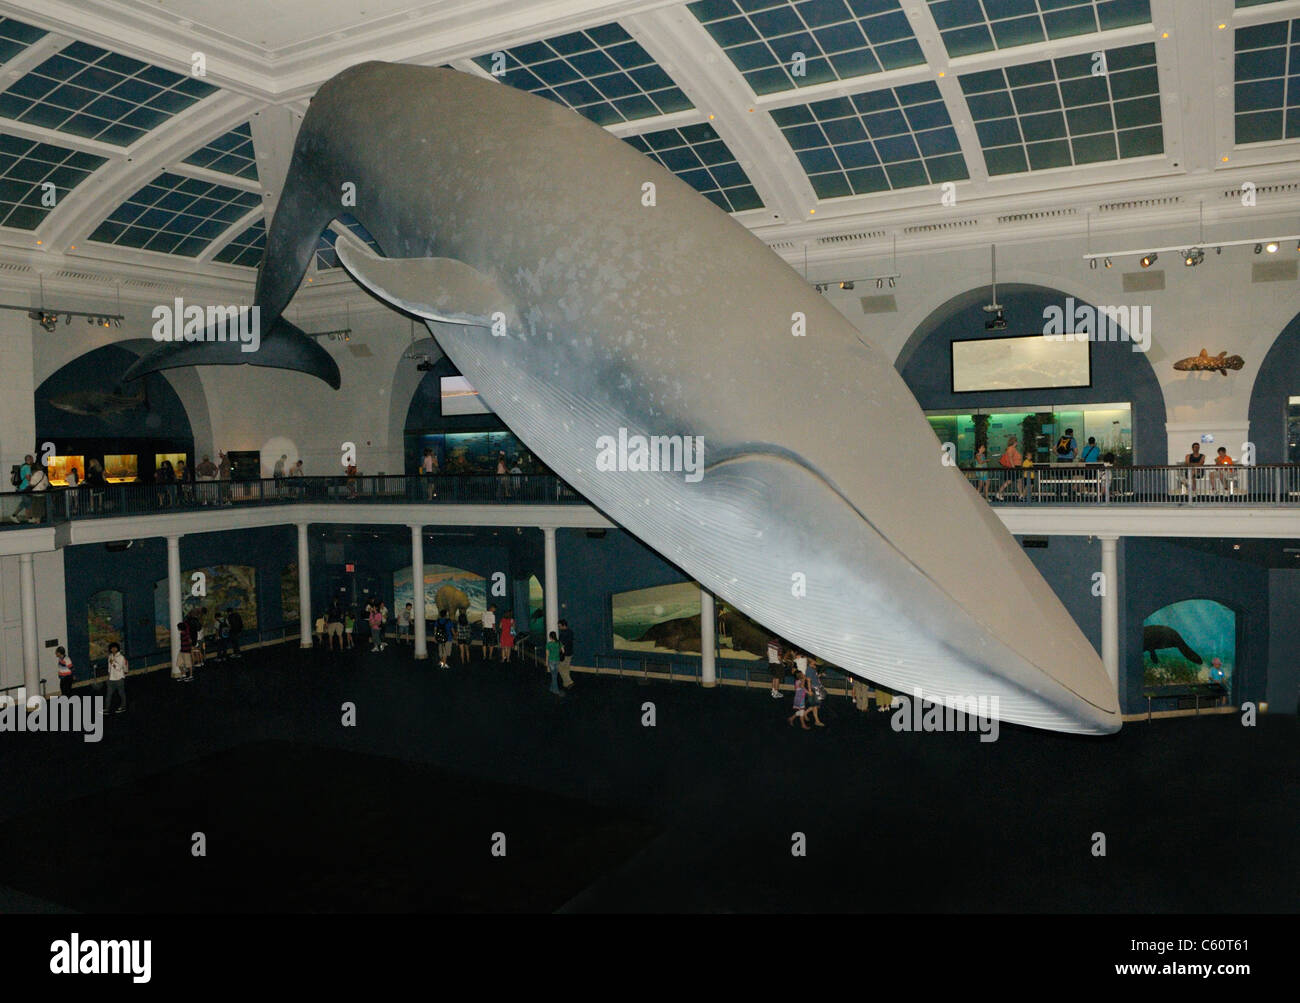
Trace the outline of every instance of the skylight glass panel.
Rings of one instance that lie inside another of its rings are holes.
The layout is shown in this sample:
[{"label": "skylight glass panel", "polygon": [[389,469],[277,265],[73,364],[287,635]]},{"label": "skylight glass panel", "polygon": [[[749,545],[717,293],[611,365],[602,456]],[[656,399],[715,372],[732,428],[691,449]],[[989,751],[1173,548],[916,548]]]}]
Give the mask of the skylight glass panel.
[{"label": "skylight glass panel", "polygon": [[0,225],[33,231],[63,199],[106,160],[102,157],[6,134],[0,134]]},{"label": "skylight glass panel", "polygon": [[1103,64],[1089,53],[963,75],[959,78],[991,176],[1163,154],[1159,85],[1153,43],[1105,50]]},{"label": "skylight glass panel", "polygon": [[938,27],[948,53],[952,58],[1141,24],[1148,24],[1151,20],[1149,0],[928,0],[930,14]]},{"label": "skylight glass panel", "polygon": [[[335,247],[336,235],[332,230],[327,228],[322,235],[317,247],[315,261],[318,270],[337,268],[340,264]],[[363,241],[375,252],[382,255],[382,250],[371,234],[350,214],[343,214],[338,217],[338,222],[344,225],[356,236]]]},{"label": "skylight glass panel", "polygon": [[476,57],[474,62],[509,85],[551,99],[576,111],[601,126],[654,117],[694,108],[691,102],[639,43],[617,24],[607,24]]},{"label": "skylight glass panel", "polygon": [[251,192],[164,172],[116,209],[91,235],[90,240],[119,246],[196,258],[214,240],[261,202],[260,196]]},{"label": "skylight glass panel", "polygon": [[266,235],[266,223],[260,219],[232,240],[214,256],[214,260],[221,263],[255,268],[259,266],[265,251]]},{"label": "skylight glass panel", "polygon": [[217,90],[212,85],[191,76],[185,76],[81,42],[73,42],[12,84],[0,96],[0,117],[119,146],[128,146],[181,111]]},{"label": "skylight glass panel", "polygon": [[761,198],[725,143],[708,122],[694,125],[627,137],[626,142],[661,164],[725,211],[734,212],[764,207]]},{"label": "skylight glass panel", "polygon": [[1290,20],[1239,28],[1235,32],[1235,141],[1238,145],[1300,138],[1300,53],[1300,20]]},{"label": "skylight glass panel", "polygon": [[0,17],[0,64],[6,63],[47,34],[44,30],[7,17]]},{"label": "skylight glass panel", "polygon": [[922,186],[966,179],[970,176],[946,107],[935,82],[924,82],[772,110],[771,114],[797,156],[819,198],[824,199]]},{"label": "skylight glass panel", "polygon": [[258,181],[258,175],[250,126],[245,123],[211,142],[185,159],[184,163],[253,181]]},{"label": "skylight glass panel", "polygon": [[792,3],[781,0],[699,0],[687,6],[758,94],[768,94],[841,79],[848,79],[924,63],[924,56],[898,0],[801,0]]}]

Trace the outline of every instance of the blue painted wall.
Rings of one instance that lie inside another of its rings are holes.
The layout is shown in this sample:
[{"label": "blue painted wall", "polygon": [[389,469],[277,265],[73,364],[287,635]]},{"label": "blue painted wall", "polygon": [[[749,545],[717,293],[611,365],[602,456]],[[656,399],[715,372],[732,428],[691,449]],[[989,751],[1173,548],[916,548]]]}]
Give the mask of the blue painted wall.
[{"label": "blue painted wall", "polygon": [[[110,588],[124,593],[125,647],[128,659],[158,652],[154,631],[154,584],[167,576],[166,543],[159,538],[137,540],[127,551],[109,552],[103,544],[71,546],[64,550],[69,653],[79,673],[89,674],[85,668],[88,643],[87,602],[92,594]],[[258,629],[266,636],[277,634],[284,626],[280,603],[280,579],[286,565],[297,560],[295,529],[285,526],[183,536],[179,545],[182,570],[217,564],[242,564],[257,567]]]},{"label": "blue painted wall", "polygon": [[1293,395],[1300,396],[1300,315],[1297,315],[1282,331],[1272,344],[1262,363],[1253,386],[1248,414],[1250,439],[1256,444],[1256,462],[1261,463],[1278,463],[1287,462],[1286,410],[1288,398]]},{"label": "blue painted wall", "polygon": [[1135,464],[1162,464],[1168,461],[1164,400],[1154,372],[1145,354],[1133,351],[1130,342],[1091,342],[1092,387],[1088,388],[953,394],[950,344],[954,341],[1029,334],[1042,331],[1044,310],[1049,306],[1063,307],[1066,295],[1056,290],[1019,285],[998,288],[1008,326],[1004,332],[987,332],[983,326],[989,315],[981,309],[990,296],[987,289],[973,290],[949,301],[915,331],[896,362],[900,373],[924,410],[981,409],[1021,406],[1049,408],[1069,404],[1131,402],[1133,414]]},{"label": "blue painted wall", "polygon": [[1300,570],[1281,569],[1268,571],[1270,610],[1274,612],[1270,619],[1268,678],[1266,691],[1271,713],[1300,713],[1300,619],[1294,613],[1300,609]]}]

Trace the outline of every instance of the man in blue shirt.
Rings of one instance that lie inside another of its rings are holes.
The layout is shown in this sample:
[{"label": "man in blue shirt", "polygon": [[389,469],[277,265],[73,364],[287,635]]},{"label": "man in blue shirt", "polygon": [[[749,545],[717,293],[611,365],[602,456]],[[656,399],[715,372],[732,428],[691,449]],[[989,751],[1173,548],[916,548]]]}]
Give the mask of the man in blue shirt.
[{"label": "man in blue shirt", "polygon": [[1100,453],[1099,448],[1096,444],[1095,437],[1089,437],[1086,445],[1081,454],[1081,460],[1085,463],[1096,463],[1100,461]]}]

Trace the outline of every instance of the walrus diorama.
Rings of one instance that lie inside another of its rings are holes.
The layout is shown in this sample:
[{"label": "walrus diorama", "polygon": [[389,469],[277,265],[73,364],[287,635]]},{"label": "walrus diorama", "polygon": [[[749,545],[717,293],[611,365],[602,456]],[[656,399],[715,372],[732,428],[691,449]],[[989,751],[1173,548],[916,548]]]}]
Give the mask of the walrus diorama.
[{"label": "walrus diorama", "polygon": [[[345,70],[320,87],[304,117],[267,239],[254,297],[265,332],[259,352],[219,341],[163,344],[132,367],[129,376],[174,366],[247,363],[301,370],[337,388],[341,378],[334,356],[287,323],[283,313],[302,283],[324,229],[345,210],[371,233],[382,255],[347,233],[335,241],[340,262],[363,287],[399,311],[420,317],[451,362],[530,452],[603,513],[729,605],[820,659],[895,689],[947,704],[988,697],[1001,720],[1067,732],[1110,733],[1121,727],[1117,692],[1096,651],[1002,523],[957,468],[943,465],[928,421],[890,359],[765,243],[673,173],[573,110],[500,82],[443,68],[369,62]],[[796,408],[772,407],[772,373],[781,373]],[[636,443],[640,451],[610,467],[607,443]],[[355,190],[355,203],[344,210],[340,193]]]},{"label": "walrus diorama", "polygon": [[1164,649],[1176,649],[1190,662],[1197,665],[1203,664],[1203,658],[1186,643],[1179,632],[1171,627],[1160,625],[1149,625],[1143,627],[1143,652],[1149,654],[1153,665],[1159,665],[1157,651]]}]

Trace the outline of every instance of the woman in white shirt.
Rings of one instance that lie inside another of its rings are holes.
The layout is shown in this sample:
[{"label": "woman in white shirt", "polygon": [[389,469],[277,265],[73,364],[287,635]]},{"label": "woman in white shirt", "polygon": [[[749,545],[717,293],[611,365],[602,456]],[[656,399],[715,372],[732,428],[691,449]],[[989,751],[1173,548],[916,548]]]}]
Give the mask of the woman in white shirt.
[{"label": "woman in white shirt", "polygon": [[125,680],[128,669],[128,664],[117,642],[111,642],[108,648],[108,680],[103,713],[108,713],[112,706],[113,698],[115,694],[121,697],[121,705],[117,710],[117,714],[126,711]]}]

